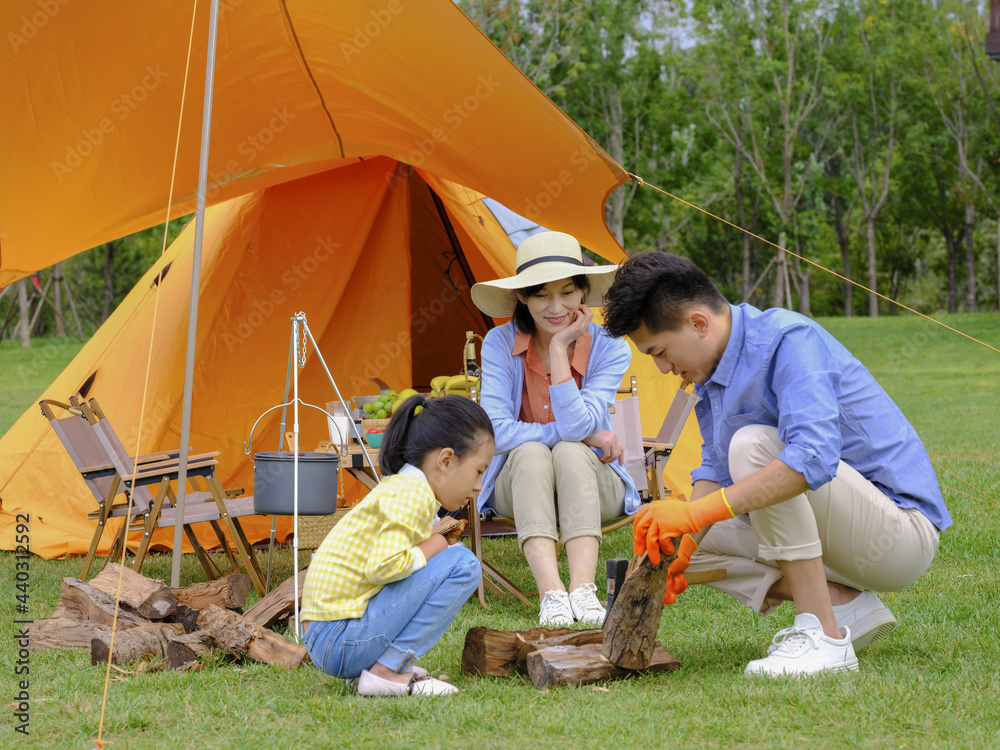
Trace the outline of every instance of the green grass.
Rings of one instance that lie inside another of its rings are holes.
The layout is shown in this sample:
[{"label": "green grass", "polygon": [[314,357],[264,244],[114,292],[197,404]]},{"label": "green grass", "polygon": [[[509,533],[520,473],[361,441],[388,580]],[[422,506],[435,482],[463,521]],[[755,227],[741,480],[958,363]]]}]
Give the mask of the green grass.
[{"label": "green grass", "polygon": [[[163,747],[222,748],[253,746],[375,748],[688,748],[831,748],[838,747],[975,748],[1000,746],[1000,587],[997,583],[999,527],[997,501],[952,492],[978,493],[942,470],[939,475],[956,525],[942,536],[938,560],[912,587],[883,597],[900,622],[890,638],[860,652],[860,672],[801,681],[746,680],[741,670],[748,660],[761,656],[775,630],[790,624],[793,614],[788,604],[763,620],[715,590],[694,586],[663,614],[660,641],[683,665],[677,672],[587,687],[537,691],[525,677],[486,678],[460,676],[461,649],[466,631],[476,625],[513,629],[533,626],[538,610],[488,593],[489,610],[470,600],[436,647],[421,662],[435,674],[448,674],[463,692],[438,700],[367,700],[309,666],[290,673],[253,663],[213,658],[201,672],[121,674],[112,671],[102,734],[114,750]],[[1000,436],[1000,355],[913,317],[821,321],[865,362],[916,427],[935,462],[994,498],[1000,497],[997,447]],[[46,652],[31,654],[31,737],[14,735],[12,709],[8,709],[0,747],[90,748],[100,720],[105,671],[82,652]],[[80,560],[40,561],[31,562],[31,616],[48,616],[58,599],[59,578],[79,573]],[[486,540],[486,555],[525,589],[533,585],[513,538]],[[948,324],[1000,347],[1000,318],[995,315],[949,316]],[[606,538],[600,559],[630,556],[631,536],[625,528]],[[0,639],[9,644],[14,631],[13,593],[6,593],[0,607]],[[0,661],[2,694],[13,695],[14,650],[4,647]],[[169,581],[170,556],[154,554],[143,572]],[[13,556],[0,554],[0,591],[12,592]],[[290,550],[276,552],[274,579],[283,580],[292,570]],[[184,583],[205,578],[191,556],[184,558]]]},{"label": "green grass", "polygon": [[34,338],[30,348],[23,348],[19,341],[0,341],[0,435],[4,434],[27,408],[39,400],[41,394],[63,370],[82,348],[83,342],[71,337],[63,339]]}]

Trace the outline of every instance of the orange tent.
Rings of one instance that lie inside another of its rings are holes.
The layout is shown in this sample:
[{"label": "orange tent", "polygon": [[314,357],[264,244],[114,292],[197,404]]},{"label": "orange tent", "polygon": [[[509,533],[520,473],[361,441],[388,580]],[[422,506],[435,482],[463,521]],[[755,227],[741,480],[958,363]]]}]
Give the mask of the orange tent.
[{"label": "orange tent", "polygon": [[[226,486],[252,487],[252,464],[242,449],[257,416],[283,399],[292,315],[302,310],[344,397],[374,392],[371,376],[403,388],[458,369],[463,332],[490,326],[468,300],[472,281],[513,273],[513,245],[481,200],[483,192],[549,228],[573,232],[589,248],[615,263],[624,256],[603,222],[603,200],[627,176],[544,96],[449,1],[421,3],[419,11],[401,2],[333,9],[320,2],[269,4],[245,0],[222,14],[213,123],[209,199],[203,247],[191,439],[195,450],[218,450]],[[21,179],[0,185],[0,283],[7,283],[88,247],[164,220],[190,18],[173,6],[53,5],[42,30],[38,4],[21,2],[24,23],[15,50],[0,65],[0,79],[16,101],[0,113],[5,161]],[[129,448],[145,452],[178,445],[193,234],[189,226],[44,395],[61,400],[82,388],[99,399]],[[86,517],[94,501],[41,415],[32,407],[0,441],[0,546],[12,550],[16,513],[32,513],[32,551],[45,557],[84,552],[93,527]],[[186,104],[172,216],[191,211],[197,167],[198,111]],[[636,355],[633,369],[642,373],[645,432],[654,432],[678,383],[653,373],[649,359]],[[334,395],[316,357],[308,355],[299,383],[303,400],[321,406]],[[279,414],[275,411],[256,428],[254,448],[277,449]],[[691,457],[671,459],[671,483],[682,490],[697,456],[697,427]],[[304,410],[301,431],[306,442],[326,437],[322,417]],[[251,540],[267,538],[271,518],[245,521]],[[188,104],[201,96],[193,74],[185,92]],[[169,548],[173,535],[161,532],[155,541]]]}]

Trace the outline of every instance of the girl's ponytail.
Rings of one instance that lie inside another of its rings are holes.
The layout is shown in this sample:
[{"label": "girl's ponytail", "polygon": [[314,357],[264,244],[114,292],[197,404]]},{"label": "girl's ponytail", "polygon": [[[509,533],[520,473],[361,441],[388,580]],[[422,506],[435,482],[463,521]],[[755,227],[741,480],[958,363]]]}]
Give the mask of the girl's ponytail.
[{"label": "girl's ponytail", "polygon": [[[492,424],[486,412],[473,400],[460,396],[445,396],[433,400],[420,394],[409,398],[395,410],[385,433],[379,456],[380,469],[383,476],[397,473],[407,463],[420,467],[428,454],[437,449],[449,447],[461,458],[479,445],[484,437],[494,437]],[[417,407],[423,407],[420,413],[416,413]]]}]

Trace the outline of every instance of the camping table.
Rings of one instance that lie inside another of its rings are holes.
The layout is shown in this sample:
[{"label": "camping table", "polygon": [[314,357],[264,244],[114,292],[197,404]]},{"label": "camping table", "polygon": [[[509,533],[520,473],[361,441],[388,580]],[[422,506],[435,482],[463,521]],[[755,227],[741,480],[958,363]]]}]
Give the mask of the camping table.
[{"label": "camping table", "polygon": [[[357,479],[370,490],[375,488],[378,481],[377,475],[367,461],[362,451],[362,446],[352,441],[348,446],[347,454],[341,456],[340,467]],[[317,452],[340,454],[340,445],[324,441],[316,447]],[[366,445],[369,455],[374,463],[378,465],[379,450]]]}]

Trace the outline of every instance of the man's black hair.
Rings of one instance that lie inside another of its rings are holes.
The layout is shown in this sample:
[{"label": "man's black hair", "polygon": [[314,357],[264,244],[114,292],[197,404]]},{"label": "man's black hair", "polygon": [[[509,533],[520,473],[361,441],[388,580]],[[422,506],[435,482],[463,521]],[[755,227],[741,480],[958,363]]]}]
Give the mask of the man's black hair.
[{"label": "man's black hair", "polygon": [[727,303],[725,299],[704,272],[690,259],[667,252],[650,251],[639,253],[629,258],[616,272],[615,279],[607,294],[603,325],[610,335],[620,337],[630,334],[644,324],[651,334],[679,330],[689,309],[696,304],[706,305],[714,312],[721,313]]}]

